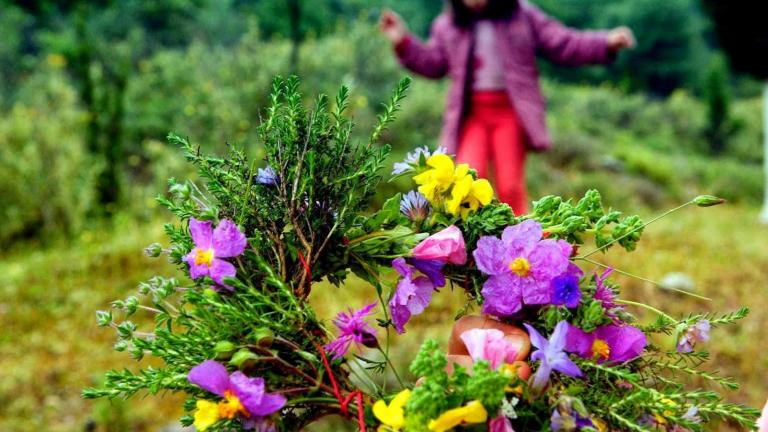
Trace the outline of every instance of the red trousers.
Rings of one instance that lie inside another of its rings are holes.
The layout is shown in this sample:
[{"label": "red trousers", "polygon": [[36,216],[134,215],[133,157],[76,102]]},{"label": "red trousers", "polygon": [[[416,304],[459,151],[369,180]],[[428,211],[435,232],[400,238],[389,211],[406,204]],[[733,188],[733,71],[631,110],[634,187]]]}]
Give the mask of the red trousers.
[{"label": "red trousers", "polygon": [[468,164],[477,171],[479,177],[488,178],[489,163],[492,162],[495,181],[495,192],[499,200],[510,205],[517,215],[526,213],[528,207],[524,171],[526,148],[524,131],[505,91],[483,91],[473,93],[467,116],[463,120],[457,155],[458,162]]}]

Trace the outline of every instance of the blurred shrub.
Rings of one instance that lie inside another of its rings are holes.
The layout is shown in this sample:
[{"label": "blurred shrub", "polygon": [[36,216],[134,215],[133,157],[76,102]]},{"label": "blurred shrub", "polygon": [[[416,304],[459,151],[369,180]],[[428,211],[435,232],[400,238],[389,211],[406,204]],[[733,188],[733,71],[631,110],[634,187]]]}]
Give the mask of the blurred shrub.
[{"label": "blurred shrub", "polygon": [[0,207],[0,245],[17,238],[58,236],[76,231],[83,223],[92,203],[95,167],[85,151],[82,139],[84,119],[83,114],[76,106],[76,94],[60,71],[47,67],[41,67],[24,85],[19,91],[17,101],[7,113],[0,117],[0,191],[3,203]]}]

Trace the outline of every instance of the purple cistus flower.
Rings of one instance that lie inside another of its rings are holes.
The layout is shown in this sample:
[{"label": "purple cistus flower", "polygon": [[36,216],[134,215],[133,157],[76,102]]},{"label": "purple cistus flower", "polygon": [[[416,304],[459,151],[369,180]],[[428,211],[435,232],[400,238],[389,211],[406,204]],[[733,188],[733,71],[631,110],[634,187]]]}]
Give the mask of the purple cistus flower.
[{"label": "purple cistus flower", "polygon": [[447,151],[445,147],[439,147],[432,153],[427,146],[417,147],[414,151],[408,153],[405,159],[401,162],[395,163],[393,167],[392,175],[399,175],[409,171],[413,171],[418,164],[423,154],[424,159],[428,159],[430,156],[438,154],[446,154]]},{"label": "purple cistus flower", "polygon": [[224,399],[219,404],[218,412],[221,417],[232,419],[238,417],[242,420],[249,421],[255,421],[280,410],[286,404],[286,398],[278,393],[266,393],[264,380],[258,377],[251,378],[236,370],[230,375],[222,364],[212,360],[206,360],[189,371],[188,378],[189,382],[199,387]]},{"label": "purple cistus flower", "polygon": [[517,225],[507,227],[500,238],[489,236],[482,237],[478,242],[474,255],[478,268],[485,274],[490,276],[483,286],[482,293],[484,299],[483,313],[504,317],[513,315],[525,305],[538,305],[550,303],[551,299],[553,279],[565,273],[569,267],[570,245],[563,241],[550,240],[542,240],[542,229],[538,221],[526,220]]},{"label": "purple cistus flower", "polygon": [[697,342],[705,343],[709,341],[709,334],[711,327],[709,320],[703,319],[690,326],[680,338],[677,345],[677,351],[680,353],[689,353],[693,351],[693,349]]},{"label": "purple cistus flower", "polygon": [[235,267],[230,263],[222,259],[236,257],[243,253],[247,244],[246,237],[232,221],[227,219],[222,220],[214,230],[210,221],[201,221],[191,218],[189,222],[189,228],[195,247],[184,259],[190,266],[190,278],[195,279],[205,276],[210,276],[218,286],[231,290],[234,289],[223,282],[224,277],[233,277],[237,274]]},{"label": "purple cistus flower", "polygon": [[272,166],[268,166],[264,169],[258,168],[256,177],[255,181],[260,184],[265,185],[276,185],[278,181],[278,177]]},{"label": "purple cistus flower", "polygon": [[610,324],[599,327],[592,332],[588,333],[575,326],[568,324],[567,335],[566,351],[574,353],[583,358],[590,359],[596,358],[598,362],[622,363],[635,359],[643,352],[647,343],[646,335],[638,328],[628,325],[620,325]]},{"label": "purple cistus flower", "polygon": [[551,302],[553,305],[564,306],[568,308],[576,308],[581,300],[581,291],[579,287],[579,279],[576,275],[566,273],[553,279],[552,284],[553,289]]},{"label": "purple cistus flower", "polygon": [[566,343],[568,324],[566,321],[561,321],[556,326],[548,341],[535,329],[526,323],[524,325],[528,331],[532,345],[539,349],[531,354],[532,361],[541,361],[534,377],[532,388],[538,391],[544,390],[549,381],[550,375],[553,370],[560,372],[568,376],[577,378],[583,375],[581,371],[564,350]]},{"label": "purple cistus flower", "polygon": [[376,330],[365,321],[366,317],[371,314],[377,303],[374,302],[356,311],[350,309],[349,313],[343,312],[339,312],[333,323],[339,329],[339,333],[336,339],[326,345],[325,349],[333,355],[333,360],[343,357],[348,351],[353,342],[358,345],[362,345],[370,347],[375,347],[377,343],[376,338]]},{"label": "purple cistus flower", "polygon": [[431,210],[429,202],[424,195],[417,191],[413,190],[405,194],[401,200],[400,205],[400,212],[411,220],[417,222],[425,220],[429,215]]},{"label": "purple cistus flower", "polygon": [[402,277],[398,284],[395,292],[389,303],[392,321],[397,332],[401,334],[405,332],[404,326],[410,320],[411,316],[422,313],[431,300],[435,287],[429,277],[423,276],[414,277],[414,268],[406,263],[405,258],[397,258],[392,262],[393,267]]}]

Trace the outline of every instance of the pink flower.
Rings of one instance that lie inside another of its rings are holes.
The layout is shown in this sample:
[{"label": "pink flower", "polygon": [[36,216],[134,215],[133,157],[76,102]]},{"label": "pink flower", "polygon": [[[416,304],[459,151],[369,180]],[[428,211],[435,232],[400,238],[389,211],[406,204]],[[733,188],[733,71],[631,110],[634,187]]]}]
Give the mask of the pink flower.
[{"label": "pink flower", "polygon": [[489,429],[488,427],[489,432],[515,432],[510,421],[502,413],[489,422]]},{"label": "pink flower", "polygon": [[214,230],[210,221],[201,221],[191,218],[189,222],[190,233],[195,245],[194,249],[183,259],[190,265],[190,278],[195,279],[209,275],[218,286],[233,290],[230,286],[224,283],[223,279],[227,277],[233,277],[237,274],[234,265],[221,258],[231,258],[236,257],[243,253],[247,245],[247,238],[232,221],[227,219],[222,220]]},{"label": "pink flower", "polygon": [[417,245],[413,250],[413,257],[420,260],[436,260],[453,264],[462,265],[466,263],[467,258],[465,242],[461,230],[453,225],[427,238]]},{"label": "pink flower", "polygon": [[503,332],[497,329],[472,329],[464,332],[460,336],[474,362],[484,360],[489,362],[492,369],[495,369],[505,363],[512,363],[516,360],[517,352],[515,345],[505,338]]}]

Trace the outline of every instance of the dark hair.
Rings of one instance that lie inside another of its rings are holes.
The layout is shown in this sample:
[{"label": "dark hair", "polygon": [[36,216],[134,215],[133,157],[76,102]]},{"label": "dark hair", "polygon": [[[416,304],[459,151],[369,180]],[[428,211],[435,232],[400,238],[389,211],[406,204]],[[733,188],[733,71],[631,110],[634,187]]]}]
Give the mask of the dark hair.
[{"label": "dark hair", "polygon": [[489,0],[487,5],[483,12],[478,14],[465,6],[463,0],[450,0],[449,2],[453,18],[454,24],[460,27],[468,27],[472,26],[474,22],[480,19],[500,19],[509,18],[519,7],[519,0]]}]

